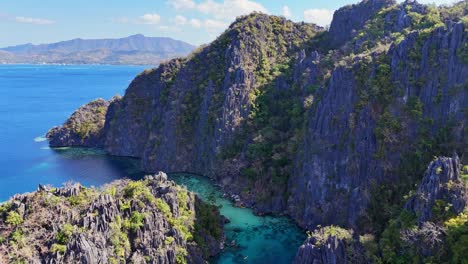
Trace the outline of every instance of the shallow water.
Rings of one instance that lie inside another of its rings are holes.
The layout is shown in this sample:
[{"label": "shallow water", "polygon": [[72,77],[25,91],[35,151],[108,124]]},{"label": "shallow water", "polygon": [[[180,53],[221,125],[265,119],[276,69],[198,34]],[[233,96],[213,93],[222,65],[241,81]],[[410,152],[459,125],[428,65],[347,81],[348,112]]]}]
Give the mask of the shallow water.
[{"label": "shallow water", "polygon": [[215,263],[291,263],[299,246],[305,238],[304,232],[299,228],[288,218],[284,217],[258,216],[254,215],[251,209],[234,207],[231,202],[223,197],[223,193],[208,179],[204,177],[188,174],[173,174],[168,177],[177,183],[198,194],[206,201],[221,207],[221,214],[227,217],[231,222],[225,226],[226,239],[227,245],[234,241],[236,246],[232,247],[230,246],[216,259],[212,261]]},{"label": "shallow water", "polygon": [[[75,181],[87,186],[99,186],[120,178],[140,179],[144,174],[139,170],[139,160],[109,156],[102,151],[83,148],[66,148],[50,149],[44,135],[49,128],[62,123],[78,107],[96,98],[100,97],[108,99],[118,93],[122,94],[134,76],[143,70],[144,66],[71,66],[43,65],[0,65],[0,201],[4,201],[16,193],[22,193],[36,190],[39,183],[60,186],[67,181]],[[196,192],[205,200],[221,207],[221,213],[232,221],[225,228],[228,243],[235,241],[236,247],[229,247],[212,263],[290,263],[298,247],[305,237],[302,231],[289,219],[284,217],[256,216],[248,209],[234,207],[212,183],[209,179],[193,175],[179,174],[169,176],[176,182],[187,186],[189,190]]]}]

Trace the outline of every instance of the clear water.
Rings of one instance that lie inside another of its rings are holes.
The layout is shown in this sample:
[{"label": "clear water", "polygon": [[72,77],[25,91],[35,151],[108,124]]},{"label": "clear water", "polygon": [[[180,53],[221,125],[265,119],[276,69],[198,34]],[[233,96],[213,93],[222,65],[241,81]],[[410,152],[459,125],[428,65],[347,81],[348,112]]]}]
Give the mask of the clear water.
[{"label": "clear water", "polygon": [[[87,186],[98,186],[123,177],[135,179],[141,178],[143,174],[139,169],[138,160],[109,156],[98,150],[75,148],[50,149],[44,135],[50,127],[60,124],[78,107],[98,97],[108,99],[116,94],[122,94],[135,75],[142,71],[145,67],[141,66],[68,66],[46,65],[0,65],[0,201],[4,201],[16,193],[22,193],[36,190],[39,183],[60,186],[67,181],[75,181]],[[298,247],[305,237],[302,231],[289,219],[284,217],[256,216],[248,209],[234,207],[208,179],[192,175],[171,175],[172,179],[181,184],[186,185],[189,190],[199,193],[202,198],[221,207],[221,213],[232,221],[225,228],[228,243],[235,241],[236,247],[228,247],[213,263],[290,263]]]},{"label": "clear water", "polygon": [[231,246],[227,246],[222,254],[212,262],[225,264],[232,263],[291,263],[298,248],[305,238],[305,234],[289,219],[285,217],[257,216],[248,208],[240,208],[236,207],[228,200],[223,197],[223,193],[208,179],[204,177],[188,174],[172,174],[170,179],[196,193],[204,200],[220,207],[221,214],[227,217],[231,222],[225,226],[226,240],[227,244],[229,245],[234,241],[235,246]]},{"label": "clear water", "polygon": [[122,94],[135,75],[142,71],[146,67],[140,66],[69,66],[47,65],[0,65],[0,201],[6,200],[14,194],[32,191],[36,190],[39,183],[50,184],[58,186],[67,181],[76,181],[88,186],[93,185],[97,186],[121,177],[137,177],[138,172],[131,164],[127,167],[127,160],[107,156],[102,153],[94,153],[88,156],[85,150],[76,149],[68,150],[53,150],[48,148],[48,144],[43,137],[50,127],[63,123],[70,114],[78,107],[98,97],[109,99],[116,94]]}]

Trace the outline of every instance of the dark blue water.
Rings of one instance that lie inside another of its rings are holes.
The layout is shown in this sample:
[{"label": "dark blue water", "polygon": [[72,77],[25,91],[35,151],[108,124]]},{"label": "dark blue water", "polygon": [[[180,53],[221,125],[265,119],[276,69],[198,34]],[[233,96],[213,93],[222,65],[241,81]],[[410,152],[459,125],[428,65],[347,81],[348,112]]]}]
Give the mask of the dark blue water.
[{"label": "dark blue water", "polygon": [[[98,97],[108,99],[117,94],[122,94],[135,75],[142,71],[145,67],[139,66],[74,66],[0,65],[0,202],[6,200],[16,193],[22,193],[36,190],[39,183],[60,186],[65,182],[72,181],[88,186],[99,186],[117,179],[125,177],[135,179],[141,178],[143,174],[139,169],[139,160],[107,156],[103,151],[79,148],[70,148],[50,149],[44,135],[50,127],[61,124],[78,107]],[[235,246],[228,246],[212,263],[290,263],[298,247],[306,236],[290,219],[283,217],[255,216],[250,209],[233,207],[232,203],[222,197],[222,193],[207,178],[185,174],[183,175],[170,175],[171,179],[197,193],[205,200],[221,207],[221,213],[232,221],[225,228],[228,243],[232,242]]]},{"label": "dark blue water", "polygon": [[146,67],[138,66],[69,66],[47,65],[0,65],[0,201],[6,200],[14,194],[32,191],[36,189],[39,183],[59,186],[68,181],[76,181],[86,185],[99,185],[124,176],[137,177],[139,172],[137,165],[133,166],[128,159],[110,158],[101,153],[94,152],[90,155],[86,155],[89,151],[77,149],[69,150],[50,150],[46,141],[42,141],[44,135],[50,127],[63,123],[66,119],[76,108],[98,97],[108,99],[117,94],[122,94],[135,75],[142,71]]}]

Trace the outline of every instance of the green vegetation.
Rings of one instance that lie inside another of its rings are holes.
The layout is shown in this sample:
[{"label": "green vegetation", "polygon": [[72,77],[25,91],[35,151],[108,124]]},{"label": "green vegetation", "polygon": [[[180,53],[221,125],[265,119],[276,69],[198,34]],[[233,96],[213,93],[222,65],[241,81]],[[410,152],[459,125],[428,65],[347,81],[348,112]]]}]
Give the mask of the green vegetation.
[{"label": "green vegetation", "polygon": [[[58,189],[53,192],[46,190],[25,195],[25,203],[27,219],[23,219],[17,210],[12,210],[9,202],[0,205],[0,219],[5,219],[3,228],[0,228],[0,244],[12,252],[8,260],[27,260],[37,254],[37,248],[48,250],[53,254],[71,256],[67,254],[67,246],[75,235],[83,236],[92,243],[101,243],[100,238],[108,236],[107,247],[109,263],[122,263],[128,261],[132,251],[148,242],[139,238],[139,229],[143,232],[161,232],[162,240],[151,241],[148,247],[153,247],[157,254],[162,254],[175,248],[177,263],[186,263],[188,254],[184,247],[189,244],[195,246],[194,235],[199,240],[211,235],[219,239],[222,235],[222,230],[219,226],[220,222],[219,213],[216,208],[205,204],[196,199],[194,195],[183,188],[168,182],[166,192],[156,194],[158,199],[151,193],[159,190],[158,185],[165,183],[147,178],[140,181],[131,181],[121,180],[106,186],[101,190],[92,189],[79,186],[66,186],[72,190],[80,190],[75,194],[68,196],[68,190]],[[101,205],[99,196],[105,194],[113,195],[111,204]],[[144,256],[145,260],[151,261],[155,256],[153,251]],[[103,230],[98,226],[102,224],[109,224],[109,231]],[[158,230],[147,230],[145,224],[150,227],[155,226],[154,221]],[[195,225],[195,213],[194,209],[200,214]],[[108,211],[102,212],[101,206],[108,207]],[[113,215],[115,219],[106,219]],[[204,252],[208,249],[199,247]],[[172,213],[172,205],[176,213]],[[59,202],[49,202],[55,199]],[[94,207],[93,211],[89,210]]]},{"label": "green vegetation", "polygon": [[156,198],[155,203],[156,207],[161,211],[166,218],[172,218],[172,213],[170,208],[168,204],[161,199],[160,198]]},{"label": "green vegetation", "polygon": [[13,243],[21,247],[25,245],[26,243],[26,237],[24,233],[21,229],[16,229],[15,231],[11,233],[10,242],[11,243]]},{"label": "green vegetation", "polygon": [[79,195],[67,197],[66,200],[73,206],[84,206],[90,202],[97,197],[98,194],[96,189],[90,188],[82,188],[78,194]]},{"label": "green vegetation", "polygon": [[202,251],[205,257],[208,257],[208,250],[204,240],[207,234],[211,236],[216,239],[220,239],[223,233],[223,231],[219,224],[221,221],[218,208],[212,205],[198,201],[197,200],[195,205],[196,209],[196,218],[194,226],[193,239],[197,244]]},{"label": "green vegetation", "polygon": [[[290,57],[296,50],[289,50],[285,47],[276,47],[275,41],[269,42],[261,47],[257,54],[251,54],[258,57],[258,66],[255,72],[256,84],[249,94],[250,108],[250,115],[243,125],[242,130],[237,133],[231,145],[223,149],[222,158],[229,160],[246,150],[246,158],[248,165],[240,169],[244,177],[253,183],[257,181],[272,181],[279,189],[287,182],[291,171],[292,159],[301,139],[303,129],[306,110],[302,99],[303,89],[297,85],[280,88],[276,87],[275,81],[280,79],[287,83],[293,83],[291,70],[294,60]],[[317,90],[319,85],[308,85],[305,89],[307,94],[314,94]],[[287,27],[282,30],[293,30],[285,25],[275,25],[280,21],[273,21],[273,28]],[[267,55],[274,52],[274,58]],[[279,41],[281,46],[287,43]],[[267,36],[273,39],[277,36]],[[268,51],[272,48],[276,51]]]},{"label": "green vegetation", "polygon": [[67,244],[68,241],[72,235],[74,231],[74,227],[71,224],[67,223],[63,225],[60,231],[56,234],[55,239],[57,242],[58,243],[63,245]]},{"label": "green vegetation", "polygon": [[140,212],[133,211],[130,217],[130,218],[124,220],[123,224],[123,228],[124,228],[133,232],[135,232],[143,226],[144,224],[145,215],[142,213],[138,213]]},{"label": "green vegetation", "polygon": [[447,230],[447,237],[446,239],[447,243],[448,259],[450,263],[465,263],[468,259],[468,252],[466,249],[466,245],[468,245],[468,207],[464,212],[460,214],[445,221],[444,224]]},{"label": "green vegetation", "polygon": [[129,254],[131,247],[128,235],[126,232],[122,231],[122,221],[120,217],[121,216],[117,216],[114,222],[113,221],[110,225],[112,232],[110,239],[111,244],[114,248],[114,252],[119,259],[120,261],[118,262],[125,261],[125,256]]},{"label": "green vegetation", "polygon": [[186,249],[185,249],[181,247],[177,247],[176,250],[176,263],[179,264],[186,264],[187,262],[186,257],[188,253],[187,253]]},{"label": "green vegetation", "polygon": [[6,223],[11,225],[16,226],[20,225],[23,221],[23,219],[21,215],[17,212],[15,211],[11,211],[10,213],[9,211],[6,221]]},{"label": "green vegetation", "polygon": [[58,253],[64,254],[66,251],[66,245],[57,244],[53,244],[51,247],[50,251],[54,253],[60,252]]},{"label": "green vegetation", "polygon": [[410,96],[412,97],[409,97],[407,102],[406,104],[406,108],[405,110],[407,111],[411,118],[416,119],[421,117],[423,113],[423,106],[421,102],[418,97]]},{"label": "green vegetation", "polygon": [[169,245],[173,243],[175,239],[173,238],[175,237],[169,236],[167,237],[166,238],[164,242],[165,245]]},{"label": "green vegetation", "polygon": [[313,232],[308,234],[309,237],[314,237],[316,240],[316,246],[318,246],[325,245],[327,241],[330,237],[335,237],[338,239],[347,241],[351,241],[352,239],[352,233],[349,231],[338,226],[330,225],[331,226],[320,227]]}]

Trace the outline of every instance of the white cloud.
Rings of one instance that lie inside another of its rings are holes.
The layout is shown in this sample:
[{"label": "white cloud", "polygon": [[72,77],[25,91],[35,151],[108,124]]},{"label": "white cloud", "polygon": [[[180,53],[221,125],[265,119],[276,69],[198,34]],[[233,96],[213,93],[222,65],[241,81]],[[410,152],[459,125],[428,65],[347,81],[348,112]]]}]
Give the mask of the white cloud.
[{"label": "white cloud", "polygon": [[287,18],[291,17],[291,12],[288,6],[283,6],[282,11],[282,15]]},{"label": "white cloud", "polygon": [[21,23],[25,23],[39,25],[48,25],[53,24],[56,22],[51,20],[39,18],[33,18],[27,17],[17,16],[14,18],[16,22]]},{"label": "white cloud", "polygon": [[183,25],[187,24],[187,18],[184,18],[186,17],[180,15],[176,15],[175,19],[175,23],[178,25]]},{"label": "white cloud", "polygon": [[161,18],[159,14],[144,14],[143,16],[139,17],[139,18],[136,22],[136,23],[141,24],[147,24],[152,25],[157,24],[160,22]]},{"label": "white cloud", "polygon": [[254,1],[248,0],[224,0],[220,2],[212,0],[205,0],[200,3],[197,3],[192,0],[173,0],[169,2],[175,9],[181,10],[196,10],[204,14],[210,15],[217,19],[221,20],[232,20],[236,17],[242,15],[248,14],[254,11],[260,11],[258,12],[268,13],[268,10],[262,5]]},{"label": "white cloud", "polygon": [[318,25],[323,26],[329,25],[332,19],[334,11],[326,9],[309,9],[304,11],[304,21],[314,23]]},{"label": "white cloud", "polygon": [[202,25],[201,21],[197,19],[191,19],[190,21],[190,25],[195,28],[200,28]]}]

